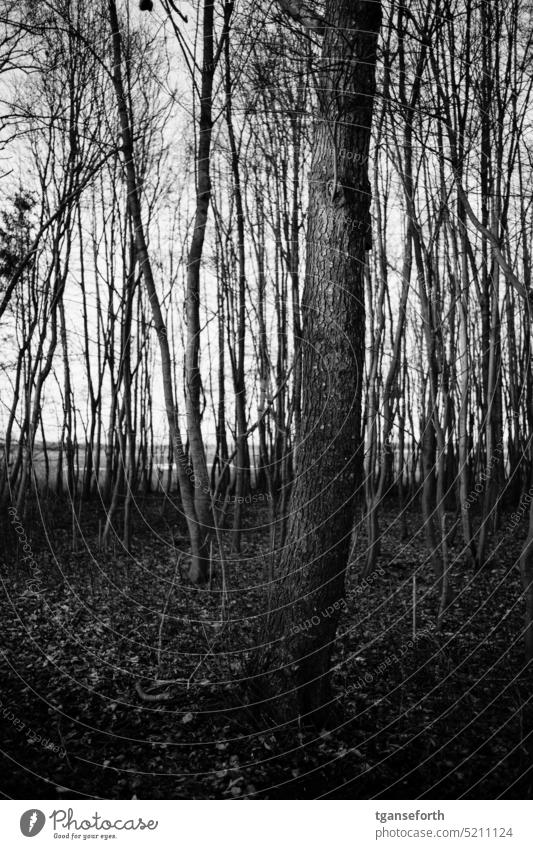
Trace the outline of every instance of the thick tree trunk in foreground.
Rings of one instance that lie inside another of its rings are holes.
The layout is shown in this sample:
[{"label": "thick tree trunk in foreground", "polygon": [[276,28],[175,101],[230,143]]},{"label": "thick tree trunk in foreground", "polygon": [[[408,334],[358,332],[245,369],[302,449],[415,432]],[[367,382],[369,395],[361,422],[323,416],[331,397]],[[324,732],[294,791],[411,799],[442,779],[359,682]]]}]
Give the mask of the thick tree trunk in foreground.
[{"label": "thick tree trunk in foreground", "polygon": [[328,703],[331,653],[343,596],[346,564],[353,521],[353,502],[358,464],[364,353],[364,270],[369,228],[370,186],[368,178],[368,158],[375,80],[376,45],[381,16],[379,3],[328,0],[320,80],[320,102],[316,124],[310,190],[306,277],[302,303],[302,425],[297,457],[297,473],[291,495],[286,546],[279,562],[280,583],[274,593],[274,602],[268,625],[269,646],[262,664],[268,668],[264,681],[269,694],[286,695],[282,702],[291,711],[321,722]]},{"label": "thick tree trunk in foreground", "polygon": [[520,566],[525,604],[524,638],[526,659],[533,660],[533,500],[530,507],[528,535],[522,553],[520,561]]}]

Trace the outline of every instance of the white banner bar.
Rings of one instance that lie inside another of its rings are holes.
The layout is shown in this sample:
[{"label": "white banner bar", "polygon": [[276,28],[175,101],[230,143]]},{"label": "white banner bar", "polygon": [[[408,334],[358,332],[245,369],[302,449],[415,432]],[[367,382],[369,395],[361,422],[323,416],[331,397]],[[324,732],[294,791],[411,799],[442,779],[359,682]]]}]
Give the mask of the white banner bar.
[{"label": "white banner bar", "polygon": [[509,801],[278,801],[90,801],[2,801],[2,824],[1,845],[7,848],[32,845],[35,849],[71,843],[88,846],[144,847],[196,849],[362,849],[379,846],[415,849],[444,849],[448,847],[500,847],[504,849],[533,849],[533,802]]}]

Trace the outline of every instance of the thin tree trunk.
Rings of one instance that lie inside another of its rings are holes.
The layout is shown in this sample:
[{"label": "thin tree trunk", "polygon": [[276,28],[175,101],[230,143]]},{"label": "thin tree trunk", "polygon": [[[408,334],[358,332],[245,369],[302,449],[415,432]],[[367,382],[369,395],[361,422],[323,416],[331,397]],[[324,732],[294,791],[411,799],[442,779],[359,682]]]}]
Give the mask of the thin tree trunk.
[{"label": "thin tree trunk", "polygon": [[128,193],[128,204],[133,223],[137,258],[144,280],[151,308],[153,320],[160,347],[165,405],[170,435],[175,447],[177,458],[177,471],[183,508],[190,536],[192,558],[190,568],[190,577],[193,582],[207,581],[208,573],[205,543],[205,521],[197,518],[190,479],[188,475],[178,421],[178,413],[172,381],[172,365],[168,338],[154,279],[146,239],[141,209],[141,202],[134,157],[133,132],[124,88],[122,70],[122,43],[115,0],[109,0],[109,10],[112,34],[114,62],[113,77],[122,134],[122,146],[125,164]]}]

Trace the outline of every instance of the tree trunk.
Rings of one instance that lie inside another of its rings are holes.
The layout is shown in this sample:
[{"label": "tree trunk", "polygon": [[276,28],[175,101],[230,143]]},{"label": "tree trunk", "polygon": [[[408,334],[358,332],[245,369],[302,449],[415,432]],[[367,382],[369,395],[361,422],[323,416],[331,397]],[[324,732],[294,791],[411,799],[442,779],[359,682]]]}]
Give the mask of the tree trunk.
[{"label": "tree trunk", "polygon": [[520,560],[520,567],[525,604],[525,619],[524,636],[526,660],[533,660],[533,500],[530,507],[528,536]]},{"label": "tree trunk", "polygon": [[135,164],[132,123],[125,94],[122,71],[122,44],[115,0],[108,0],[113,41],[113,79],[120,121],[128,192],[128,205],[133,224],[137,258],[145,283],[161,354],[164,397],[170,435],[175,447],[177,458],[177,472],[183,508],[190,536],[192,555],[190,570],[191,581],[197,582],[207,579],[205,560],[205,540],[202,517],[197,521],[190,479],[188,477],[181,435],[178,423],[178,412],[174,397],[172,374],[172,365],[167,330],[163,317],[153,275],[146,239],[141,209],[141,199]]},{"label": "tree trunk", "polygon": [[315,722],[321,722],[328,706],[331,668],[330,660],[345,584],[345,574],[353,517],[353,506],[359,450],[364,354],[364,274],[369,224],[370,188],[367,163],[375,86],[376,43],[381,17],[380,3],[327,0],[320,92],[310,183],[306,276],[302,304],[302,427],[297,459],[297,473],[291,494],[286,545],[279,564],[280,582],[268,623],[270,646],[263,660],[272,673],[262,680],[278,697],[286,690],[282,702],[292,714],[306,715]]}]

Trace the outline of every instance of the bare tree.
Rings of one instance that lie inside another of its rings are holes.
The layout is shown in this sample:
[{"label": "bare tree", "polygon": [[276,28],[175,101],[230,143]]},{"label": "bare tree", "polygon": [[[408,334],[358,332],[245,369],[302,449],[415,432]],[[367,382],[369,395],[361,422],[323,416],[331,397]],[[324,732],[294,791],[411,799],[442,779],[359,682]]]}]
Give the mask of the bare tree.
[{"label": "bare tree", "polygon": [[344,587],[359,451],[363,363],[364,285],[370,202],[368,160],[375,81],[376,48],[381,16],[379,2],[329,1],[325,11],[326,28],[319,79],[320,96],[314,142],[310,187],[306,274],[302,305],[302,433],[298,449],[296,477],[290,499],[287,542],[281,556],[275,580],[279,582],[268,621],[268,649],[264,660],[278,699],[281,693],[300,714],[319,721],[329,702],[330,659]]}]

